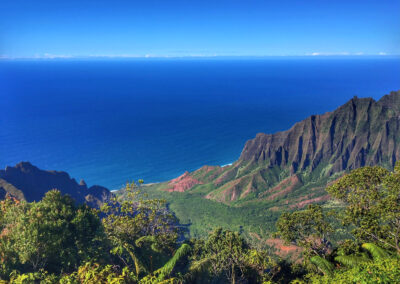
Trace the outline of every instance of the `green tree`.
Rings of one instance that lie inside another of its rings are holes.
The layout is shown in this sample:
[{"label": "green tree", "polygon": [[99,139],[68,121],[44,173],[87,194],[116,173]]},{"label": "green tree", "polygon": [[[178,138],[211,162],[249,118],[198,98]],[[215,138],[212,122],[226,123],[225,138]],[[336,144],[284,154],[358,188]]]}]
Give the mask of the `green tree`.
[{"label": "green tree", "polygon": [[219,228],[210,235],[205,243],[205,253],[204,257],[211,259],[211,264],[212,274],[219,276],[222,272],[226,277],[231,283],[235,283],[239,279],[244,278],[245,272],[245,257],[248,246],[238,233]]},{"label": "green tree", "polygon": [[102,221],[107,236],[112,246],[111,253],[116,256],[121,263],[125,266],[134,269],[138,278],[142,274],[150,273],[161,267],[169,258],[175,250],[178,233],[176,227],[177,221],[175,217],[168,211],[164,200],[153,199],[153,200],[146,199],[146,195],[141,190],[140,184],[131,183],[126,185],[124,197],[120,198],[116,198],[109,204],[105,204],[101,210],[105,216]]},{"label": "green tree", "polygon": [[277,230],[277,236],[282,238],[287,242],[305,248],[304,255],[309,258],[313,256],[317,256],[325,258],[331,246],[330,238],[330,234],[333,230],[332,225],[328,222],[327,217],[323,211],[321,206],[317,205],[309,205],[307,209],[293,212],[286,212],[281,215],[276,224]]},{"label": "green tree", "polygon": [[374,259],[374,261],[363,262],[353,266],[349,269],[336,269],[333,274],[321,276],[319,275],[311,275],[309,281],[312,283],[327,283],[333,284],[340,283],[344,284],[351,283],[376,283],[383,284],[400,283],[400,259],[397,257],[391,257],[387,258],[382,258]]},{"label": "green tree", "polygon": [[101,265],[97,263],[90,262],[86,262],[77,269],[77,271],[67,275],[63,275],[60,279],[58,283],[65,284],[73,284],[86,283],[90,284],[95,283],[104,284],[108,283],[117,284],[133,284],[138,283],[136,276],[126,267],[120,271],[117,267],[110,265]]},{"label": "green tree", "polygon": [[241,237],[239,233],[219,228],[210,234],[206,240],[192,240],[193,253],[188,271],[187,277],[190,283],[205,283],[209,282],[216,283],[241,283],[245,282],[254,283],[258,283],[271,280],[275,276],[279,269],[277,264],[271,259],[267,252],[263,251],[257,251],[251,248],[247,242]]},{"label": "green tree", "polygon": [[178,283],[182,282],[179,278],[173,277],[169,277],[172,275],[173,271],[176,267],[178,262],[180,261],[188,255],[191,249],[191,247],[187,244],[182,244],[175,252],[171,259],[160,268],[140,280],[140,283],[146,284],[149,283],[161,283],[165,281],[169,283]]},{"label": "green tree", "polygon": [[9,253],[15,256],[20,265],[13,268],[16,269],[21,268],[27,271],[36,272],[43,269],[51,273],[69,272],[77,268],[83,260],[103,258],[103,246],[105,237],[100,220],[95,212],[87,206],[75,206],[74,202],[69,196],[63,195],[55,189],[46,193],[42,201],[29,203],[23,202],[11,206],[3,213],[2,222],[4,237],[0,239],[1,246],[7,248]]},{"label": "green tree", "polygon": [[12,219],[11,215],[12,216],[17,216],[21,211],[25,203],[21,203],[17,200],[13,199],[8,196],[5,200],[0,201],[0,279],[7,279],[13,270],[19,268],[20,264],[17,252],[13,248],[13,243],[10,234],[9,224]]},{"label": "green tree", "polygon": [[346,175],[327,188],[327,191],[334,197],[342,201],[346,204],[346,208],[342,218],[343,224],[354,226],[352,233],[359,242],[375,242],[387,248],[394,249],[400,255],[400,163],[397,163],[393,173],[383,168],[379,167],[366,167],[357,169]]}]

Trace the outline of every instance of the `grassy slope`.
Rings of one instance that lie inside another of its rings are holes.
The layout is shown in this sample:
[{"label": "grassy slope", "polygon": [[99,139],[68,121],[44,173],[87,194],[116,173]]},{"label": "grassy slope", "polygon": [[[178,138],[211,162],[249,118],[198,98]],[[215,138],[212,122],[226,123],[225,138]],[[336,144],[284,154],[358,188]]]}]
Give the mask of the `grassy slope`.
[{"label": "grassy slope", "polygon": [[231,206],[211,200],[205,199],[204,196],[213,189],[210,185],[198,185],[189,191],[184,193],[176,192],[166,192],[161,190],[166,184],[155,184],[157,185],[146,186],[142,189],[152,198],[164,198],[168,203],[170,208],[176,215],[182,224],[188,224],[191,236],[198,237],[205,236],[212,230],[217,227],[223,227],[238,231],[244,230],[245,235],[250,236],[247,232],[254,232],[266,238],[269,232],[273,231],[275,222],[281,212],[274,212],[267,209],[273,206],[261,203],[263,202],[254,203],[239,207]]},{"label": "grassy slope", "polygon": [[[203,236],[216,227],[222,227],[244,232],[248,236],[256,236],[252,232],[263,238],[268,237],[270,232],[274,231],[274,225],[277,219],[284,210],[294,210],[303,208],[312,202],[326,202],[329,197],[324,189],[327,184],[338,178],[347,171],[363,164],[368,165],[378,164],[393,169],[393,157],[398,155],[397,147],[399,125],[397,115],[393,107],[400,104],[400,93],[393,93],[377,102],[371,99],[362,99],[354,98],[333,112],[318,116],[313,116],[294,125],[286,136],[281,133],[259,136],[247,142],[239,160],[227,167],[204,167],[188,175],[201,183],[184,192],[165,192],[167,184],[163,183],[144,187],[151,198],[161,198],[165,199],[182,224],[188,224],[192,236]],[[268,151],[262,149],[268,146]],[[293,173],[297,175],[292,179]]]},{"label": "grassy slope", "polygon": [[[163,190],[171,187],[168,182],[141,186],[142,190],[151,198],[160,198],[166,200],[169,207],[174,213],[182,225],[187,225],[191,237],[203,237],[217,227],[221,227],[236,231],[240,231],[251,241],[257,242],[258,238],[266,239],[271,237],[271,233],[275,231],[275,223],[284,210],[297,210],[296,206],[306,201],[327,195],[324,189],[328,182],[338,178],[342,172],[327,178],[323,173],[330,165],[322,164],[312,172],[298,174],[302,182],[288,192],[277,196],[272,200],[268,198],[271,194],[261,195],[269,186],[264,183],[256,185],[257,191],[241,199],[227,202],[222,202],[205,198],[210,192],[219,193],[218,189],[214,182],[216,178],[229,171],[232,167],[206,169],[195,171],[191,175],[204,183],[195,186],[185,192],[168,192]],[[285,175],[275,169],[270,169],[263,174],[275,184],[287,178]],[[247,169],[249,173],[257,172],[266,167],[263,163]],[[279,181],[275,181],[274,177],[279,176],[280,173]],[[300,208],[305,208],[306,204]]]},{"label": "grassy slope", "polygon": [[168,192],[161,190],[166,188],[166,183],[154,184],[142,187],[143,191],[147,193],[149,198],[161,198],[167,201],[170,209],[174,212],[181,224],[188,225],[190,231],[190,235],[194,237],[201,237],[205,236],[212,230],[217,227],[221,227],[243,232],[245,236],[251,239],[257,238],[255,234],[264,239],[270,237],[271,232],[275,231],[275,222],[284,210],[291,210],[288,206],[288,200],[295,200],[299,197],[304,196],[314,187],[314,198],[326,194],[324,190],[324,186],[328,180],[320,181],[316,183],[312,182],[302,185],[292,192],[287,195],[281,196],[273,200],[259,199],[246,199],[231,203],[230,205],[204,198],[207,194],[215,189],[212,183],[197,185],[191,189],[185,192]]}]

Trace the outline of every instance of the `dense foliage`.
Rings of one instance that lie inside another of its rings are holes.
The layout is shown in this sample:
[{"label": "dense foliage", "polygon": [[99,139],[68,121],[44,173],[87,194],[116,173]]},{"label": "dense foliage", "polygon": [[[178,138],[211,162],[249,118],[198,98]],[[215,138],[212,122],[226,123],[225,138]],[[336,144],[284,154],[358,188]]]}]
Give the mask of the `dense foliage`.
[{"label": "dense foliage", "polygon": [[[82,205],[78,205],[68,196],[64,196],[57,190],[49,191],[41,201],[29,203],[7,198],[0,202],[0,275],[2,283],[200,283],[304,283],[400,283],[400,165],[393,172],[377,167],[367,167],[355,170],[341,178],[326,189],[333,197],[340,201],[343,209],[336,212],[327,207],[312,205],[303,210],[283,213],[276,224],[276,235],[285,241],[302,249],[299,259],[281,260],[262,247],[257,248],[247,242],[241,233],[219,228],[210,232],[207,238],[197,239],[185,238],[176,218],[167,207],[165,200],[147,198],[140,184],[128,184],[123,199],[116,198],[98,210]],[[334,237],[337,231],[346,232],[345,238],[338,239]]]},{"label": "dense foliage", "polygon": [[[344,176],[327,188],[328,193],[343,203],[345,209],[338,212],[324,212],[322,207],[311,204],[307,210],[282,214],[277,223],[278,233],[283,239],[304,248],[303,259],[304,266],[309,273],[302,280],[314,283],[400,283],[400,252],[399,248],[400,232],[400,162],[392,172],[380,167],[365,167],[357,169]],[[334,248],[332,236],[333,228],[329,222],[329,215],[334,215],[342,223],[343,229],[351,233],[348,239],[341,239]]]},{"label": "dense foliage", "polygon": [[49,191],[40,202],[26,203],[9,197],[0,203],[0,279],[14,283],[31,283],[35,282],[52,283],[205,283],[243,282],[248,279],[260,282],[264,279],[273,278],[277,265],[266,252],[253,250],[238,233],[219,229],[211,233],[207,240],[192,239],[184,241],[176,219],[166,207],[165,201],[156,199],[146,199],[139,186],[129,183],[123,200],[114,199],[99,210],[93,209],[85,205],[77,206],[72,199],[56,190]]}]

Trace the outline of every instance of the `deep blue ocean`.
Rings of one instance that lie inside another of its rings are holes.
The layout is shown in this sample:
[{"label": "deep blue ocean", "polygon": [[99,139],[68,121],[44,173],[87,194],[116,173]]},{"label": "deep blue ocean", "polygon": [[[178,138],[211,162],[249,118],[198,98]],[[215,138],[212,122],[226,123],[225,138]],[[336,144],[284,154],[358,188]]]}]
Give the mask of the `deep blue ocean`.
[{"label": "deep blue ocean", "polygon": [[383,57],[379,58],[275,58],[253,59],[226,59],[70,60],[40,60],[0,61],[0,166],[13,165],[20,161],[28,161],[41,168],[67,171],[70,175],[78,180],[82,178],[90,185],[99,184],[113,189],[118,188],[127,181],[142,178],[146,183],[164,181],[205,165],[221,165],[230,163],[238,158],[245,142],[260,132],[270,133],[287,129],[296,122],[311,115],[333,110],[354,96],[379,98],[392,90],[400,90],[400,59]]}]

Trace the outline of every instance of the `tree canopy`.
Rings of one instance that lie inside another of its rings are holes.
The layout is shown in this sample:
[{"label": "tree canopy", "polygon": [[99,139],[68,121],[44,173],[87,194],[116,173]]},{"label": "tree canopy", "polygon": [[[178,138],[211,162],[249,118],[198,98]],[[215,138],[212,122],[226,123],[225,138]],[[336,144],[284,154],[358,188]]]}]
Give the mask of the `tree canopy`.
[{"label": "tree canopy", "polygon": [[[302,248],[302,253],[297,259],[287,260],[280,259],[265,247],[254,246],[241,233],[216,227],[205,239],[186,239],[180,229],[179,222],[167,206],[165,200],[148,198],[140,182],[127,184],[124,195],[115,198],[98,210],[82,205],[76,205],[74,200],[56,190],[49,191],[41,201],[28,203],[9,197],[0,202],[0,283],[202,283],[290,283],[383,283],[400,283],[400,252],[399,248],[400,230],[400,164],[392,172],[380,167],[368,167],[357,169],[345,175],[327,188],[332,197],[340,201],[341,207],[334,211],[329,207],[313,204],[302,210],[283,212],[276,224],[276,235],[288,243]],[[346,232],[345,237],[335,237],[338,230]]]}]

